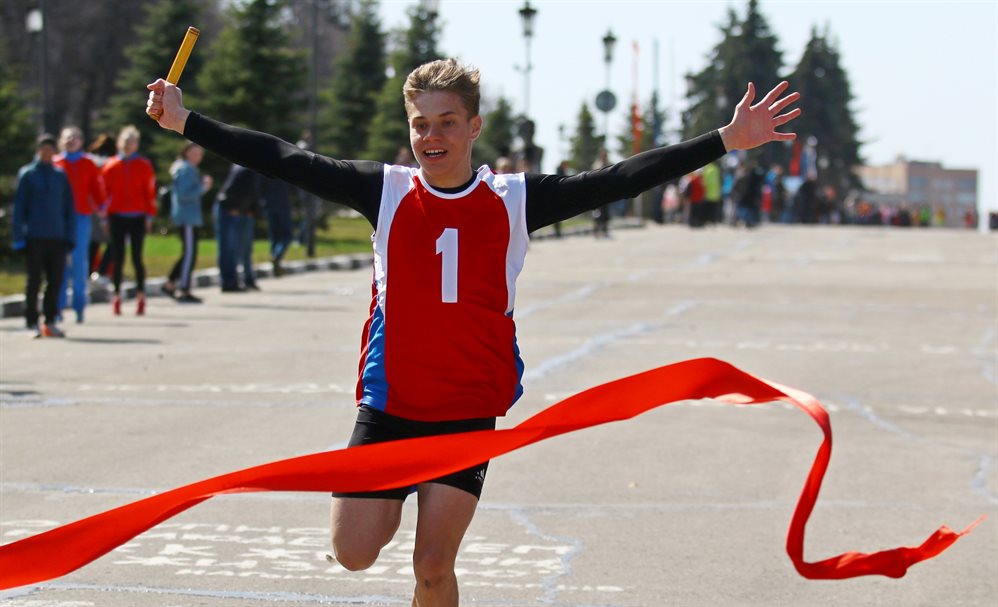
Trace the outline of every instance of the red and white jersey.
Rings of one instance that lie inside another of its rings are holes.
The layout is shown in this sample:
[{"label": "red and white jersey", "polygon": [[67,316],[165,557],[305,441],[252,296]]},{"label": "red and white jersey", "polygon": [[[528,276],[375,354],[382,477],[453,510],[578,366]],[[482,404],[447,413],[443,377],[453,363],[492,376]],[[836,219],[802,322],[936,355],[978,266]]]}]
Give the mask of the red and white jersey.
[{"label": "red and white jersey", "polygon": [[529,240],[525,216],[526,187],[523,174],[497,174],[482,166],[469,186],[456,194],[435,190],[422,179],[419,169],[385,164],[382,194],[374,236],[374,276],[371,315],[364,329],[357,392],[358,402],[410,420],[437,421],[502,416],[521,394],[522,363],[516,342],[514,320],[515,282],[523,266]]}]

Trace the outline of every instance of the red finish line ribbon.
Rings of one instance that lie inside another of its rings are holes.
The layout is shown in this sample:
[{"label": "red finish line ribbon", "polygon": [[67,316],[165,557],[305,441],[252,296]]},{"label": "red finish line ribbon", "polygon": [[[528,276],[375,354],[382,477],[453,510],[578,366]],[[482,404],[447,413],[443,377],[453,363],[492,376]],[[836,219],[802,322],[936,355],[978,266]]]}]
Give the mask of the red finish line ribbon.
[{"label": "red finish line ribbon", "polygon": [[824,436],[806,480],[788,530],[787,552],[799,574],[808,579],[840,579],[868,575],[902,577],[911,565],[936,556],[971,530],[983,517],[958,534],[944,525],[918,546],[868,553],[849,552],[817,562],[803,561],[804,529],[815,505],[831,452],[832,437],[828,414],[812,395],[749,375],[727,363],[707,358],[680,362],[603,384],[565,399],[512,428],[402,440],[292,458],[222,475],[164,492],[0,547],[0,590],[50,580],[80,568],[154,526],[214,496],[227,493],[277,491],[357,492],[378,490],[414,484],[454,472],[547,438],[610,422],[629,419],[658,406],[682,400],[712,398],[731,404],[752,404],[781,400],[797,405],[819,425]]}]

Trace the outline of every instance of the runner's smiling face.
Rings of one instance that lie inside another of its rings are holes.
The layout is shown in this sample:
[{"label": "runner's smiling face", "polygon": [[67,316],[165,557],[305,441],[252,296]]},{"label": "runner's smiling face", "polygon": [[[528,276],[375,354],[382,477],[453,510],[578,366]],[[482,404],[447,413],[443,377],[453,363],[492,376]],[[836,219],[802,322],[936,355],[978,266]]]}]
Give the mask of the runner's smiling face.
[{"label": "runner's smiling face", "polygon": [[424,176],[430,185],[442,188],[459,187],[472,178],[471,157],[473,143],[480,134],[482,126],[482,116],[470,116],[459,95],[449,91],[426,91],[418,95],[407,106],[411,147]]}]

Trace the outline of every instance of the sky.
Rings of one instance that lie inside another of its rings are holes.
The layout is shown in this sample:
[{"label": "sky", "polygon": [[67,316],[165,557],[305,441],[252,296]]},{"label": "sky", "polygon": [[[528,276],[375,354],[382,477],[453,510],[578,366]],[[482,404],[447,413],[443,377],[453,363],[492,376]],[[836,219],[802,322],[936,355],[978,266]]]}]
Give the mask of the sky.
[{"label": "sky", "polygon": [[[998,210],[998,0],[956,1],[850,1],[760,0],[759,7],[782,51],[785,75],[798,63],[813,27],[826,28],[838,47],[841,64],[849,77],[855,119],[860,126],[861,154],[867,164],[888,164],[901,154],[912,160],[939,162],[946,168],[977,168],[980,208]],[[537,124],[535,142],[545,148],[543,171],[551,173],[568,150],[567,137],[574,133],[578,112],[584,100],[595,113],[594,98],[606,85],[602,39],[610,28],[618,40],[611,65],[610,86],[619,101],[608,119],[612,139],[627,128],[626,108],[635,89],[633,43],[638,43],[637,88],[640,100],[648,100],[655,85],[671,116],[669,128],[677,128],[676,117],[683,108],[684,74],[701,70],[721,36],[719,28],[731,7],[743,18],[748,0],[729,1],[633,0],[530,0],[536,11],[531,51],[529,114]],[[439,0],[443,29],[438,50],[480,68],[485,97],[506,96],[518,114],[525,106],[524,74],[517,68],[525,64],[526,48],[519,12],[524,0]],[[387,29],[407,26],[406,11],[416,0],[381,0],[382,25]],[[603,115],[597,115],[597,127],[602,131]],[[559,138],[559,125],[564,125],[565,138]],[[653,48],[658,45],[657,70]],[[806,98],[799,106],[807,112]]]}]

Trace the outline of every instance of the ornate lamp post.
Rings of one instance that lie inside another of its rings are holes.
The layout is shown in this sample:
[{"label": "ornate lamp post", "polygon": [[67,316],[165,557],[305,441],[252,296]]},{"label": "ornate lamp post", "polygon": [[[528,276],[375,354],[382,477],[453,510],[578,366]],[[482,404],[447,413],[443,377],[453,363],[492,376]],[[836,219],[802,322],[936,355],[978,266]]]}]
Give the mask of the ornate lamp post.
[{"label": "ornate lamp post", "polygon": [[596,106],[604,115],[604,148],[608,141],[608,120],[609,112],[613,110],[616,105],[616,97],[610,90],[610,73],[614,47],[617,39],[609,29],[607,33],[602,40],[604,47],[604,60],[606,72],[605,79],[605,89],[598,94],[596,100]]},{"label": "ornate lamp post", "polygon": [[531,61],[531,40],[533,36],[533,21],[538,11],[530,5],[529,0],[526,0],[524,5],[518,12],[522,21],[526,52],[525,58],[526,60],[525,65],[521,70],[524,74],[524,116],[529,115],[530,103],[530,73],[533,67]]},{"label": "ornate lamp post", "polygon": [[40,130],[48,132],[50,124],[48,85],[48,57],[47,49],[48,45],[47,36],[45,0],[40,0],[38,6],[27,13],[25,25],[28,32],[34,34],[40,34],[40,84],[42,103],[40,110]]}]

